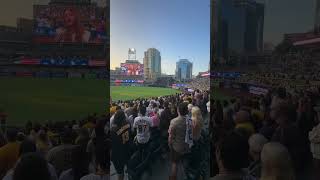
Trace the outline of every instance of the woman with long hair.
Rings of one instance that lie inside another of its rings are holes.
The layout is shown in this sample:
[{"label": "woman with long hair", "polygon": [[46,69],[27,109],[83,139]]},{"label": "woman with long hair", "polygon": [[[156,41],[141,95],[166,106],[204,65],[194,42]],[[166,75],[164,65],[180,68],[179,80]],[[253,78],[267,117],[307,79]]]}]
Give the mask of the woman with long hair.
[{"label": "woman with long hair", "polygon": [[209,159],[209,153],[210,145],[208,135],[204,128],[204,124],[202,115],[201,110],[199,107],[195,106],[191,108],[192,130],[193,145],[190,150],[190,152],[187,157],[187,165],[185,168],[186,175],[188,179],[192,179],[196,180],[200,178],[205,179],[209,174],[208,175]]},{"label": "woman with long hair", "polygon": [[66,8],[63,13],[63,20],[64,20],[63,24],[64,26],[57,29],[56,32],[56,36],[55,40],[58,42],[88,42],[90,37],[90,32],[86,30],[85,29],[81,24],[80,21],[80,15],[78,11],[74,8]]},{"label": "woman with long hair", "polygon": [[193,108],[192,106],[191,112],[192,126],[192,130],[193,140],[196,141],[200,138],[201,134],[201,132],[203,125],[203,120],[201,111],[199,107],[195,106]]},{"label": "woman with long hair", "polygon": [[279,143],[274,142],[270,142],[270,143],[265,144],[262,150],[261,154],[262,172],[260,180],[295,180],[294,170],[292,161],[291,160],[290,155],[286,147]]}]

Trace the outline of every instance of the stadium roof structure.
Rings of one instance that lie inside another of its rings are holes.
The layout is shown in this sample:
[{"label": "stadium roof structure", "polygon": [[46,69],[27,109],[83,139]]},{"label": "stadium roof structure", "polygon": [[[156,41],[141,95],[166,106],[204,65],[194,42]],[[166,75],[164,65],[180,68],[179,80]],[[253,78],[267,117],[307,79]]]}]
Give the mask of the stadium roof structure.
[{"label": "stadium roof structure", "polygon": [[307,39],[299,41],[293,43],[293,45],[299,48],[311,51],[311,52],[315,52],[319,53],[320,51],[320,33],[318,36],[310,39]]},{"label": "stadium roof structure", "polygon": [[318,44],[320,43],[320,36],[318,37],[314,37],[316,38],[309,39],[298,41],[292,44],[295,46],[301,46],[305,45]]}]

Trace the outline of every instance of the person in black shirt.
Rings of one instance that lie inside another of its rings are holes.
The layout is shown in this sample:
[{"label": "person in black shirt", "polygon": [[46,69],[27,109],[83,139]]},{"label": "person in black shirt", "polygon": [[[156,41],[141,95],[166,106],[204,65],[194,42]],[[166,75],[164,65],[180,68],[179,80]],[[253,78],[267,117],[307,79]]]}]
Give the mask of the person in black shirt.
[{"label": "person in black shirt", "polygon": [[164,109],[160,115],[160,126],[159,124],[161,134],[161,138],[163,147],[163,151],[165,152],[169,150],[167,139],[168,139],[168,130],[170,125],[170,121],[174,118],[169,107],[169,103],[167,102],[165,102],[164,105]]},{"label": "person in black shirt", "polygon": [[111,138],[112,146],[111,156],[111,160],[118,174],[118,180],[123,180],[124,178],[124,167],[127,163],[130,157],[130,144],[132,141],[131,129],[130,124],[126,121],[126,117],[124,112],[122,110],[118,110],[115,114],[114,119],[114,124],[111,128],[110,134]]},{"label": "person in black shirt", "polygon": [[169,103],[167,102],[165,102],[164,105],[164,110],[161,112],[160,117],[160,129],[162,136],[164,136],[166,139],[168,135],[168,131],[171,119],[173,119],[174,118],[171,112],[169,107]]}]

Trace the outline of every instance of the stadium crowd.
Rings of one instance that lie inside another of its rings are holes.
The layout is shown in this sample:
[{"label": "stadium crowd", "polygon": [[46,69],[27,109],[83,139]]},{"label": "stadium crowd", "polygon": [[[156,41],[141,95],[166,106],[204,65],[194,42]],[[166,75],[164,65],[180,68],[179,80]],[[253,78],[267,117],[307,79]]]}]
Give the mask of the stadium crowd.
[{"label": "stadium crowd", "polygon": [[13,128],[7,127],[4,132],[0,130],[0,179],[7,180],[96,180],[109,180],[110,155],[109,157],[110,149],[109,126],[107,116],[102,116],[92,115],[85,119],[80,121],[48,123],[42,124],[28,122],[24,128]]},{"label": "stadium crowd", "polygon": [[320,91],[319,89],[290,92],[283,88],[274,88],[264,95],[253,97],[242,96],[228,100],[211,100],[212,108],[210,125],[211,153],[210,157],[211,165],[210,173],[213,180],[255,179],[268,180],[320,179],[319,158],[320,133],[319,129],[320,111],[319,105]]},{"label": "stadium crowd", "polygon": [[288,86],[296,88],[300,86],[319,86],[320,84],[320,72],[307,72],[302,74],[298,73],[285,73],[281,72],[275,73],[277,72],[268,73],[264,73],[260,72],[262,73],[249,73],[240,77],[237,81],[244,82],[248,82],[262,85],[275,86],[284,86],[288,87]]},{"label": "stadium crowd", "polygon": [[120,180],[124,179],[125,171],[125,166],[129,179],[139,179],[146,170],[152,174],[152,165],[157,160],[165,160],[169,157],[171,167],[169,179],[177,179],[177,174],[182,174],[187,179],[197,179],[201,177],[207,179],[209,176],[209,142],[208,135],[209,115],[207,107],[209,99],[209,91],[204,91],[196,90],[191,93],[187,92],[179,93],[174,95],[145,99],[141,98],[135,100],[112,102],[110,109],[111,116],[110,121],[111,128],[110,135],[112,143],[111,156],[111,160]]},{"label": "stadium crowd", "polygon": [[188,85],[189,88],[194,89],[198,89],[202,91],[206,91],[210,89],[210,78],[208,77],[199,77],[201,78],[196,78],[191,81]]}]

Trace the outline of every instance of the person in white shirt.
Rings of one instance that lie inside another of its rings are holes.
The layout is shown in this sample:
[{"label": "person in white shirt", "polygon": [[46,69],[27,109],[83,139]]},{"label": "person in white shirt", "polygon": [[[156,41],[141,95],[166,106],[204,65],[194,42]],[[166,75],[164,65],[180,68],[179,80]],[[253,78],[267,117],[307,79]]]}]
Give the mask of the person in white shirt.
[{"label": "person in white shirt", "polygon": [[134,121],[133,128],[136,129],[137,134],[135,139],[137,140],[138,144],[146,144],[149,142],[150,136],[150,127],[152,127],[152,119],[146,116],[146,107],[142,106],[143,107],[139,107],[139,116],[134,119]]},{"label": "person in white shirt", "polygon": [[149,116],[152,112],[152,107],[153,101],[152,99],[149,103],[148,107],[146,107],[146,116]]}]

